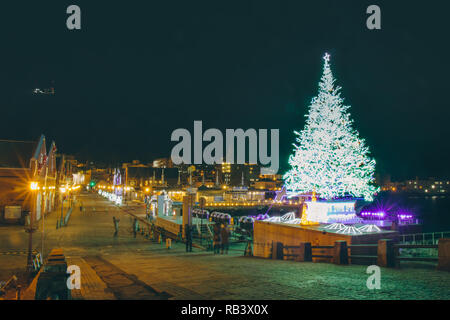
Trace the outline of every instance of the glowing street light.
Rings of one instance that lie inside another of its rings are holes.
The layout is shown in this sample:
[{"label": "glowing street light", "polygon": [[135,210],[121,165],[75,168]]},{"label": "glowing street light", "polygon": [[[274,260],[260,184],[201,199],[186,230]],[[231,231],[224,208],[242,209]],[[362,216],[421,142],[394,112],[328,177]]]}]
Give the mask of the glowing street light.
[{"label": "glowing street light", "polygon": [[39,188],[38,182],[31,182],[30,185],[30,189],[33,191],[40,189]]}]

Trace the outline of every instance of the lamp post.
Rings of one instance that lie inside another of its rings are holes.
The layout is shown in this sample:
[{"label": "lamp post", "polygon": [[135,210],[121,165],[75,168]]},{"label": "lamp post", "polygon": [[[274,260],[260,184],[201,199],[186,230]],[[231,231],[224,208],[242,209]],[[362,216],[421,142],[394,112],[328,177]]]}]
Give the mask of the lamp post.
[{"label": "lamp post", "polygon": [[62,187],[61,186],[60,191],[62,195],[61,206],[61,214],[59,223],[59,227],[61,227],[62,226],[63,218],[64,203],[65,199],[64,200],[65,196],[66,188]]},{"label": "lamp post", "polygon": [[203,230],[203,220],[204,208],[206,204],[206,199],[203,197],[202,196],[199,200],[200,207],[201,213],[201,219],[200,236],[200,243],[202,246]]},{"label": "lamp post", "polygon": [[36,195],[37,191],[39,188],[38,182],[31,182],[30,184],[31,198],[31,202],[29,220],[29,225],[27,229],[25,229],[29,234],[28,248],[27,267],[27,272],[31,273],[33,270],[33,259],[32,254],[33,248],[33,241],[32,237],[35,230],[34,225],[33,225],[36,213],[36,200],[37,202]]}]

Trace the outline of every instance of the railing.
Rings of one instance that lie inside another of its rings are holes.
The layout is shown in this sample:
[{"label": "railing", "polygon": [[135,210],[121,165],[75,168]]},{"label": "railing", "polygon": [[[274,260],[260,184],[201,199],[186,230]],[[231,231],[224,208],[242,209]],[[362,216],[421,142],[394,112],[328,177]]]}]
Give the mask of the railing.
[{"label": "railing", "polygon": [[[446,265],[450,264],[445,253],[448,248],[450,242],[445,238],[442,247],[442,253],[439,253],[439,257],[435,256],[405,256],[400,254],[400,249],[439,249],[439,245],[435,244],[408,244],[396,243],[390,239],[384,239],[375,244],[351,244],[347,246],[347,242],[342,240],[336,241],[334,246],[330,245],[320,245],[312,246],[311,243],[304,242],[297,246],[293,245],[284,245],[279,242],[273,242],[270,247],[272,259],[306,261],[328,260],[336,264],[346,264],[353,263],[354,260],[376,262],[378,266],[391,267],[397,267],[401,261],[439,262],[440,265]],[[359,250],[362,254],[353,254],[353,249],[367,249],[362,252]],[[265,247],[270,244],[253,244]],[[376,254],[372,254],[376,251]]]},{"label": "railing", "polygon": [[403,256],[397,253],[397,250],[400,249],[438,249],[438,245],[436,244],[429,245],[421,244],[423,245],[411,244],[394,244],[393,246],[396,250],[396,257],[395,257],[397,261],[417,261],[430,262],[434,262],[438,261],[438,257],[434,256],[419,256],[409,257]]},{"label": "railing", "polygon": [[[334,246],[326,246],[322,245],[324,246],[312,246],[311,249],[317,252],[313,252],[311,256],[313,258],[333,258],[333,255],[327,254],[325,254],[326,250],[333,249],[334,249]],[[319,254],[317,251],[318,248],[320,250]],[[314,250],[315,249],[317,250]]]},{"label": "railing", "polygon": [[405,234],[401,234],[400,237],[400,243],[421,244],[437,244],[439,239],[443,238],[447,238],[450,237],[450,231],[445,231],[447,232],[433,232],[427,233]]},{"label": "railing", "polygon": [[36,271],[38,271],[41,267],[43,264],[43,259],[41,253],[36,253],[38,254],[35,254],[32,260],[33,268]]},{"label": "railing", "polygon": [[378,244],[352,244],[348,246],[350,253],[348,256],[351,262],[353,262],[353,260],[367,260],[371,261],[376,260],[378,259],[378,255],[362,254],[352,254],[353,249],[357,249],[364,248],[362,249],[372,248],[376,248],[377,251],[378,249]]},{"label": "railing", "polygon": [[205,207],[211,208],[220,207],[242,207],[263,206],[273,205],[276,206],[297,206],[303,203],[300,201],[284,201],[262,200],[248,200],[246,201],[240,201],[232,202],[234,201],[220,202],[213,202],[207,203],[206,202]]}]

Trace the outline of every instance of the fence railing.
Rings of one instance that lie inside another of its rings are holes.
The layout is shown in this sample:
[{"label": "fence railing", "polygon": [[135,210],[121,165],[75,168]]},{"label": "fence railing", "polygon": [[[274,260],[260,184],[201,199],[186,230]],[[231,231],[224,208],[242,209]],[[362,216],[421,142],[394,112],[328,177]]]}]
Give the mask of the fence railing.
[{"label": "fence railing", "polygon": [[[375,262],[378,266],[389,267],[398,267],[401,261],[409,261],[438,262],[438,266],[442,266],[443,269],[448,270],[450,265],[450,256],[447,255],[450,250],[450,239],[442,238],[438,244],[411,244],[397,243],[391,239],[384,239],[380,240],[375,244],[353,244],[347,245],[347,241],[337,240],[334,245],[318,245],[314,246],[307,242],[302,242],[298,246],[292,245],[284,245],[280,242],[273,242],[270,247],[272,259],[278,259],[300,261],[322,261],[331,262],[337,264],[346,264],[363,261],[369,264]],[[436,249],[438,252],[438,256],[406,256],[402,254],[400,249]]]},{"label": "fence railing", "polygon": [[439,239],[448,238],[450,237],[450,231],[445,231],[447,232],[437,232],[423,233],[407,234],[403,234],[399,235],[400,237],[400,243],[409,244],[437,244],[439,240]]}]

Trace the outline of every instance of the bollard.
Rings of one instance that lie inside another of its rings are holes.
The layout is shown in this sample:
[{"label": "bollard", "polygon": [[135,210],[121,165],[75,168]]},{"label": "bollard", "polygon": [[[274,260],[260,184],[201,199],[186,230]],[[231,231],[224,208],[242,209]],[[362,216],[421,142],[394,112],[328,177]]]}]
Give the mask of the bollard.
[{"label": "bollard", "polygon": [[311,243],[309,242],[301,242],[298,251],[298,256],[296,257],[296,261],[303,262],[311,262],[312,260],[312,250]]},{"label": "bollard", "polygon": [[21,285],[17,285],[16,290],[16,300],[21,300]]},{"label": "bollard", "polygon": [[394,245],[394,240],[390,239],[380,239],[378,242],[378,250],[377,254],[378,256],[377,261],[377,265],[381,267],[395,267],[396,265],[396,251]]},{"label": "bollard", "polygon": [[253,252],[251,243],[252,242],[248,241],[244,252],[244,256],[253,256]]},{"label": "bollard", "polygon": [[347,265],[348,263],[348,253],[347,242],[343,240],[339,240],[335,242],[333,260],[334,265],[335,264],[342,265]]},{"label": "bollard", "polygon": [[273,243],[272,250],[272,259],[282,260],[283,258],[283,244],[280,242],[275,242],[277,243]]},{"label": "bollard", "polygon": [[440,238],[438,242],[438,265],[437,269],[443,271],[450,271],[450,238]]}]

